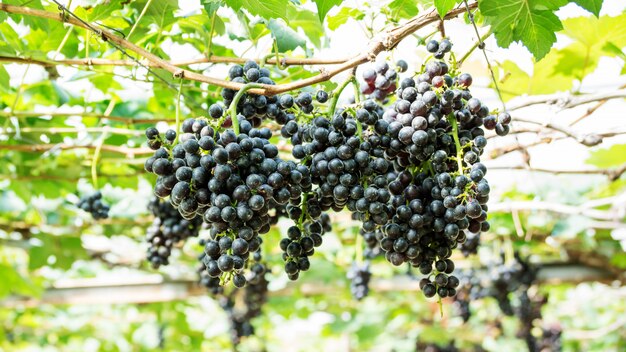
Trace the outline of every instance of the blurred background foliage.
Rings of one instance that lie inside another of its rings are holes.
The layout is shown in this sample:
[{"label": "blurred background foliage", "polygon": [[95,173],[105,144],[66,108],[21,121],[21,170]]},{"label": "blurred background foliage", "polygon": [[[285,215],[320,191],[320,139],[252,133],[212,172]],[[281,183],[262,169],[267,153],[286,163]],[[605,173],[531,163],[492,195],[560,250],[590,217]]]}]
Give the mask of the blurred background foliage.
[{"label": "blurred background foliage", "polygon": [[[228,318],[215,301],[194,284],[196,257],[202,251],[195,238],[176,251],[170,266],[154,272],[144,261],[144,236],[152,218],[146,209],[154,179],[142,169],[149,153],[142,130],[156,124],[161,131],[174,123],[179,81],[163,70],[132,66],[59,64],[59,59],[128,59],[92,33],[60,22],[0,11],[0,262],[0,349],[49,351],[231,350]],[[555,107],[567,108],[568,101],[548,102],[546,110],[516,109],[517,116],[539,116],[545,128],[552,117],[564,126],[588,111],[591,116],[572,130],[604,136],[603,143],[592,147],[559,143],[571,135],[518,123],[519,132],[493,144],[491,231],[483,237],[478,256],[455,259],[461,268],[491,267],[503,251],[509,260],[516,250],[538,265],[554,263],[579,264],[601,270],[602,277],[586,276],[583,282],[566,270],[532,288],[548,296],[541,325],[561,327],[563,351],[626,351],[626,289],[623,284],[626,261],[625,187],[626,141],[623,121],[617,119],[625,101],[595,102],[562,112]],[[269,302],[254,323],[256,335],[241,342],[240,351],[331,350],[411,351],[428,342],[443,346],[453,343],[462,350],[514,351],[527,348],[517,335],[518,319],[503,316],[494,300],[486,298],[472,304],[472,318],[465,324],[450,301],[444,299],[442,316],[438,305],[415,290],[417,282],[405,268],[392,268],[382,258],[372,264],[374,280],[384,280],[360,303],[352,299],[346,274],[355,255],[356,225],[343,213],[333,215],[333,229],[312,261],[312,269],[293,284],[282,273],[279,246],[266,246],[272,271]],[[73,0],[69,6],[78,17],[111,29],[161,58],[174,61],[215,56],[238,57],[343,57],[353,54],[341,47],[356,30],[363,42],[385,29],[431,9],[432,1],[377,1],[373,2],[245,0],[177,2],[173,0],[123,1]],[[554,48],[548,34],[539,40],[545,48],[529,47],[531,54],[515,43],[507,57],[491,37],[487,42],[504,99],[515,106],[517,96],[569,92],[564,98],[623,91],[626,80],[626,15],[623,4],[599,10],[598,1],[575,1],[592,14],[571,4],[556,12],[566,1],[553,1],[555,8],[528,10],[550,12],[561,25]],[[79,196],[93,191],[92,164],[97,144],[103,145],[96,168],[98,183],[106,201],[112,205],[111,218],[97,223],[74,206]],[[219,98],[220,87],[184,80],[182,116],[205,116],[207,107]],[[427,54],[418,44],[437,27],[423,28],[386,57],[405,58],[417,69]],[[490,107],[499,105],[481,55],[474,53],[463,67],[477,77]],[[477,38],[469,38],[467,17],[446,24],[458,57],[469,51]],[[314,66],[271,67],[278,84],[314,76]],[[500,2],[484,0],[475,15],[483,33],[498,26],[492,11]],[[197,62],[188,68],[215,77],[224,77],[227,65]],[[54,2],[2,0],[2,4],[19,5],[60,14]],[[84,285],[101,287],[98,304],[80,304]],[[557,170],[594,171],[557,173],[536,171],[527,160],[543,160]],[[266,236],[265,244],[276,244],[286,228],[282,222]],[[533,148],[536,139],[553,154]],[[524,34],[513,34],[512,39],[527,44]],[[506,34],[496,30],[497,43],[501,45]],[[170,299],[157,288],[174,290]],[[458,1],[435,1],[436,7],[448,2],[457,6]],[[527,161],[519,171],[515,160]],[[560,211],[554,204],[567,205],[567,211]],[[324,83],[327,90],[336,84]]]}]

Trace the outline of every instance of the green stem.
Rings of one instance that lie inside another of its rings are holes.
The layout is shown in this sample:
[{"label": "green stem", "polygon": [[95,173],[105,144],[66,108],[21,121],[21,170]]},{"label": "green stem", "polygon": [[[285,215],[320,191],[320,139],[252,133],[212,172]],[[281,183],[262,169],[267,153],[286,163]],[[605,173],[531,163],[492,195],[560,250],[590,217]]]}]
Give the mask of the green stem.
[{"label": "green stem", "polygon": [[141,20],[143,18],[152,2],[152,0],[148,0],[145,5],[137,20],[134,24],[126,38],[128,40],[136,28],[138,24]]},{"label": "green stem", "polygon": [[482,36],[457,62],[459,67],[463,64],[468,57],[473,53],[475,49],[489,37],[493,34],[493,31],[490,27],[489,31]]},{"label": "green stem", "polygon": [[85,35],[85,57],[88,58],[89,58],[89,38],[90,32],[87,28],[86,30]]},{"label": "green stem", "polygon": [[299,222],[299,227],[302,231],[302,225],[306,218],[307,205],[308,195],[310,194],[306,193],[303,193],[302,197],[301,206],[302,213],[298,222]]},{"label": "green stem", "polygon": [[64,47],[72,32],[74,27],[69,27],[62,41],[56,51],[54,56],[53,56],[52,60],[56,60],[56,59],[58,55],[61,51],[63,47]]},{"label": "green stem", "polygon": [[[262,84],[254,83],[248,83],[243,86],[237,93],[233,99],[224,117],[229,116],[231,117],[232,125],[234,131],[237,136],[239,133],[239,126],[236,108],[239,102],[239,101],[248,90],[256,88],[263,88]],[[223,122],[224,121],[220,121],[220,128]]]},{"label": "green stem", "polygon": [[176,130],[176,136],[174,141],[172,145],[176,145],[178,141],[180,132],[180,104],[182,92],[183,79],[181,78],[178,91],[176,109],[175,117],[176,119],[176,127],[175,132]]},{"label": "green stem", "polygon": [[448,115],[448,118],[452,126],[453,131],[453,138],[455,143],[456,149],[456,157],[458,166],[458,170],[460,174],[463,174],[462,157],[462,151],[460,143],[458,136],[458,125],[455,117],[453,113],[452,113]]},{"label": "green stem", "polygon": [[443,308],[442,299],[439,295],[438,302],[438,304],[440,312],[440,317],[443,317]]},{"label": "green stem", "polygon": [[214,11],[211,18],[211,29],[209,35],[208,43],[206,53],[206,55],[209,59],[211,55],[212,44],[214,33],[214,29],[216,14],[217,11]]},{"label": "green stem", "polygon": [[331,118],[333,117],[335,112],[339,97],[344,89],[345,89],[347,85],[351,83],[355,75],[351,74],[343,83],[332,92],[332,96],[330,102],[328,113],[328,117]]},{"label": "green stem", "polygon": [[357,79],[353,75],[352,80],[352,82],[354,89],[355,103],[360,103],[361,99],[360,85],[359,84]]},{"label": "green stem", "polygon": [[107,135],[107,127],[105,127],[104,131],[103,131],[97,146],[96,147],[92,161],[91,168],[91,173],[93,185],[96,190],[98,189],[97,166],[99,158],[101,153],[101,149],[103,145]]},{"label": "green stem", "polygon": [[274,39],[273,47],[274,47],[275,56],[276,64],[278,69],[283,70],[287,68],[286,66],[282,66],[282,64],[279,58],[281,55],[279,52],[278,48],[277,41],[278,40]]},{"label": "green stem", "polygon": [[363,240],[363,236],[357,230],[356,245],[356,258],[357,264],[361,265],[363,262],[363,246],[362,242]]}]

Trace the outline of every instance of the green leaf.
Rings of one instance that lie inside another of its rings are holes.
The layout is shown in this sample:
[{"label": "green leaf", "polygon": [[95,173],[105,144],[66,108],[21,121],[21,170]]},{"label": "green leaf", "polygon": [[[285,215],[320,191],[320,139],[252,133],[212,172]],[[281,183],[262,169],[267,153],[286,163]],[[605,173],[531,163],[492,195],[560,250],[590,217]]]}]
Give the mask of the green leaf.
[{"label": "green leaf", "polygon": [[317,6],[318,14],[320,22],[323,23],[325,17],[329,10],[333,7],[341,4],[343,0],[314,0]]},{"label": "green leaf", "polygon": [[599,14],[602,6],[603,0],[571,0],[575,3],[592,13],[597,17],[599,17]]},{"label": "green leaf", "polygon": [[419,11],[416,2],[412,0],[393,0],[388,6],[391,12],[391,17],[396,18],[411,18],[417,15]]},{"label": "green leaf", "polygon": [[279,18],[287,19],[286,15],[288,0],[225,0],[225,3],[236,11],[238,11],[243,8],[253,15],[257,15],[266,19]]},{"label": "green leaf", "polygon": [[499,86],[502,92],[504,100],[507,101],[517,96],[527,94],[531,95],[536,94],[548,94],[571,89],[573,85],[573,78],[557,71],[561,57],[561,52],[554,49],[542,60],[534,64],[533,71],[531,75],[519,68],[517,64],[508,60],[499,65],[500,70],[496,70],[497,79],[500,81]]},{"label": "green leaf", "polygon": [[299,46],[305,49],[306,41],[299,34],[289,27],[281,20],[270,19],[268,26],[272,34],[272,37],[276,40],[279,52],[283,52],[293,50]]},{"label": "green leaf", "polygon": [[588,164],[593,165],[599,168],[606,168],[617,167],[623,165],[626,161],[626,144],[617,144],[605,149],[598,149],[592,152],[590,156],[584,161]]},{"label": "green leaf", "polygon": [[203,7],[207,12],[210,16],[211,15],[220,8],[223,4],[221,0],[202,0],[201,3]]},{"label": "green leaf", "polygon": [[596,68],[601,56],[621,56],[621,50],[626,44],[626,14],[614,17],[604,16],[598,19],[590,16],[584,17],[571,18],[563,21],[564,33],[575,42],[562,49],[559,53],[560,58],[558,64],[555,68],[555,72],[571,76],[581,80]]},{"label": "green leaf", "polygon": [[330,30],[334,31],[342,25],[344,24],[351,18],[358,21],[364,18],[364,13],[359,10],[355,8],[343,7],[337,14],[333,16],[329,16],[327,21],[328,27]]},{"label": "green leaf", "polygon": [[4,66],[5,65],[0,65],[0,91],[4,92],[8,92],[10,88],[9,84],[10,80],[10,77]]},{"label": "green leaf", "polygon": [[563,21],[563,28],[566,35],[574,40],[580,42],[586,46],[595,50],[595,46],[602,47],[608,41],[621,48],[626,46],[626,14],[622,14],[614,17],[606,16],[600,18],[588,17],[580,17],[567,19]]},{"label": "green leaf", "polygon": [[294,6],[290,5],[287,10],[287,14],[289,19],[289,26],[295,30],[300,27],[304,33],[315,46],[319,48],[321,47],[321,40],[325,35],[323,26],[319,21],[315,13],[311,11],[297,8]]},{"label": "green leaf", "polygon": [[[139,24],[140,27],[147,27],[151,24],[156,24],[161,29],[165,29],[177,21],[174,14],[178,7],[178,0],[155,0],[151,2]],[[137,12],[138,14],[142,12],[148,0],[143,0],[141,1],[133,1],[131,5]]]},{"label": "green leaf", "polygon": [[555,33],[563,28],[559,18],[555,15],[554,11],[562,2],[548,2],[536,0],[484,0],[479,2],[480,10],[492,26],[499,46],[506,48],[514,41],[521,42],[532,53],[537,61],[546,56],[556,41]]},{"label": "green leaf", "polygon": [[121,1],[105,1],[93,7],[84,8],[80,6],[75,9],[74,12],[77,16],[85,20],[90,22],[99,21],[110,17],[113,11],[118,10],[123,8],[123,5]]},{"label": "green leaf", "polygon": [[445,15],[459,2],[456,0],[434,0],[434,5],[437,10],[438,13],[442,19],[446,16]]}]

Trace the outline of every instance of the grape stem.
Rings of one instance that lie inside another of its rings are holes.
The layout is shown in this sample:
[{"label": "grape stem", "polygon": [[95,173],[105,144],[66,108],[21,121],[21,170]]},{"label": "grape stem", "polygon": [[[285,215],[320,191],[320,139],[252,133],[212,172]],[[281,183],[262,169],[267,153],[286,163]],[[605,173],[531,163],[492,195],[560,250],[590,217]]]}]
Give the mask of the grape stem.
[{"label": "grape stem", "polygon": [[362,240],[363,240],[362,236],[359,231],[357,231],[356,244],[356,258],[357,264],[361,265],[363,262],[363,250],[362,245],[363,247]]},{"label": "grape stem", "polygon": [[92,160],[91,169],[91,173],[93,185],[96,190],[98,189],[97,166],[99,157],[100,157],[101,150],[107,135],[108,130],[108,126],[105,126],[102,134],[94,152],[94,155]]},{"label": "grape stem", "polygon": [[214,29],[215,25],[216,13],[218,11],[213,11],[213,13],[211,17],[211,29],[209,34],[207,47],[206,54],[207,57],[211,57],[211,55],[213,39],[215,33]]},{"label": "grape stem", "polygon": [[180,100],[182,91],[183,79],[181,78],[178,91],[176,108],[175,115],[176,122],[176,127],[175,132],[176,130],[176,135],[175,139],[172,144],[172,146],[176,145],[178,141],[180,132]]},{"label": "grape stem", "polygon": [[452,127],[452,135],[455,143],[456,149],[456,159],[457,161],[459,174],[463,174],[462,155],[462,151],[460,143],[458,136],[458,125],[455,117],[453,113],[452,113],[448,115],[448,120],[449,120]]},{"label": "grape stem", "polygon": [[303,225],[302,225],[306,217],[307,205],[308,195],[310,194],[306,193],[303,193],[302,198],[301,204],[301,208],[302,212],[298,222],[298,224],[301,231],[303,229]]},{"label": "grape stem", "polygon": [[481,37],[480,37],[478,41],[474,43],[474,44],[457,62],[459,68],[469,57],[474,51],[477,48],[489,37],[493,34],[493,30],[491,28]]},{"label": "grape stem", "polygon": [[[230,115],[233,129],[236,135],[240,134],[239,133],[239,125],[236,108],[240,100],[247,91],[254,88],[261,88],[263,85],[256,83],[248,83],[243,86],[237,93],[230,104],[225,117]],[[220,121],[220,128],[223,122],[224,121]]]},{"label": "grape stem", "polygon": [[[126,37],[127,41],[133,33],[139,23],[146,13],[152,2],[152,0],[148,0],[145,5],[142,11],[134,24]],[[68,4],[67,8],[69,9],[70,7]]]},{"label": "grape stem", "polygon": [[[354,80],[354,69],[352,72],[346,80],[338,87],[332,93],[332,95],[329,107],[328,113],[328,117],[331,118],[334,116],[339,97],[344,89]],[[356,102],[356,98],[355,96],[355,100]]]}]

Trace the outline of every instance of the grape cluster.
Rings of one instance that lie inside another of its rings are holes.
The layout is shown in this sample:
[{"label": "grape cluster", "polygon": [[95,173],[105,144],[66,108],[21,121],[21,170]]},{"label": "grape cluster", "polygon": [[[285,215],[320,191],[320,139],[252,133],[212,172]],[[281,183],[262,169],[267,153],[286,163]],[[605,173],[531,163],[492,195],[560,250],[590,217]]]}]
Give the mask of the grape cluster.
[{"label": "grape cluster", "polygon": [[148,209],[154,216],[154,220],[147,230],[146,240],[149,245],[147,252],[147,260],[151,263],[152,267],[156,269],[163,265],[168,265],[172,247],[178,243],[192,237],[197,237],[202,224],[202,219],[199,217],[189,220],[183,218],[178,211],[168,202],[155,197],[148,203]]},{"label": "grape cluster", "polygon": [[97,220],[102,219],[108,218],[109,214],[110,207],[102,202],[102,195],[100,191],[97,191],[89,195],[81,197],[78,203],[77,202],[77,207],[91,214],[93,218]]},{"label": "grape cluster", "polygon": [[[455,298],[455,305],[459,314],[467,322],[471,315],[470,302],[489,297],[496,300],[502,313],[508,316],[516,316],[520,323],[520,327],[517,336],[524,339],[530,352],[536,352],[548,350],[559,350],[561,329],[558,327],[542,328],[543,335],[538,337],[533,334],[534,327],[541,319],[541,307],[547,303],[547,297],[539,294],[529,295],[531,285],[536,284],[538,268],[530,264],[516,252],[514,256],[515,262],[505,265],[503,255],[499,263],[494,263],[489,271],[483,275],[472,271],[461,274],[461,284],[459,288],[459,292]],[[511,301],[511,295],[514,295],[519,303],[514,306]]]},{"label": "grape cluster", "polygon": [[[253,273],[249,279],[249,283],[245,288],[233,290],[227,295],[221,295],[219,298],[220,305],[228,315],[231,325],[231,340],[234,346],[239,345],[242,337],[250,336],[254,334],[254,327],[250,321],[259,316],[262,312],[263,305],[267,302],[268,294],[268,282],[265,276],[265,269],[262,274]],[[242,293],[243,297],[242,302],[243,307],[238,307],[235,303],[235,294]]]},{"label": "grape cluster", "polygon": [[370,271],[370,264],[371,263],[367,262],[361,265],[354,262],[351,267],[347,274],[348,279],[350,279],[350,290],[353,297],[357,300],[361,300],[367,296],[369,292],[369,282],[372,275]]},{"label": "grape cluster", "polygon": [[362,94],[370,96],[373,99],[380,101],[384,101],[388,95],[393,94],[397,87],[398,74],[407,71],[409,65],[403,60],[398,60],[395,65],[395,69],[390,67],[389,63],[385,61],[380,61],[375,63],[373,68],[369,68],[363,71],[361,77],[363,81],[360,85]]},{"label": "grape cluster", "polygon": [[[296,107],[303,113],[308,114],[312,113],[315,107],[311,93],[303,92],[294,98],[290,93],[272,96],[267,96],[252,94],[245,92],[239,100],[235,109],[240,119],[246,119],[255,127],[259,127],[265,119],[273,120],[282,125],[296,120]],[[243,65],[232,65],[229,70],[229,79],[234,82],[245,84],[255,83],[269,85],[276,84],[270,77],[270,70],[259,66],[256,62],[249,60]],[[230,116],[225,116],[226,108],[230,106],[238,91],[226,88],[221,91],[222,103],[215,103],[210,106],[208,112],[210,117],[214,119],[223,120],[223,127],[230,127],[232,123]],[[320,90],[315,93],[315,100],[320,103],[325,103],[329,97],[327,92]]]},{"label": "grape cluster", "polygon": [[433,54],[433,57],[437,59],[442,59],[446,53],[450,52],[452,48],[452,43],[448,39],[444,38],[440,42],[436,40],[431,40],[426,44],[426,48],[429,53]]},{"label": "grape cluster", "polygon": [[287,204],[291,199],[298,199],[304,190],[311,187],[308,170],[292,162],[279,159],[277,147],[269,142],[271,131],[267,128],[255,129],[245,120],[240,121],[240,135],[229,129],[217,134],[203,119],[188,119],[183,122],[180,142],[169,149],[162,147],[146,163],[146,169],[158,175],[155,193],[161,197],[170,196],[170,201],[186,219],[201,216],[210,229],[211,239],[206,242],[204,262],[208,276],[215,278],[224,276],[225,280],[232,281],[236,287],[242,287],[247,283],[243,271],[248,265],[249,256],[258,251],[262,243],[260,235],[268,232],[270,228],[270,210],[278,206]]},{"label": "grape cluster", "polygon": [[287,237],[281,239],[279,246],[283,252],[282,257],[285,262],[284,269],[290,280],[297,280],[301,271],[307,271],[310,267],[309,257],[313,255],[316,247],[319,247],[322,243],[324,233],[330,230],[330,220],[329,216],[321,211],[320,204],[312,197],[307,194],[303,199],[303,206],[288,206],[288,215],[296,224],[289,227],[287,231]]},{"label": "grape cluster", "polygon": [[[161,198],[170,196],[170,201],[187,220],[199,215],[209,227],[211,238],[206,241],[200,270],[204,284],[212,289],[229,281],[239,288],[246,284],[246,270],[254,267],[262,242],[261,236],[283,216],[295,222],[280,243],[288,277],[293,280],[310,267],[309,258],[321,243],[329,221],[326,212],[348,209],[354,219],[362,222],[361,234],[367,246],[368,259],[382,252],[387,261],[397,266],[408,262],[426,276],[420,283],[425,296],[455,296],[459,281],[453,274],[452,251],[460,246],[464,252],[475,252],[479,234],[490,229],[487,216],[490,187],[485,177],[488,169],[479,161],[486,145],[485,129],[494,129],[499,136],[508,133],[511,117],[506,113],[494,113],[471,94],[472,76],[450,69],[444,58],[452,44],[445,39],[440,42],[430,42],[426,48],[434,54],[414,76],[400,79],[398,75],[409,68],[401,59],[393,69],[384,61],[363,72],[362,92],[371,97],[335,110],[334,102],[325,113],[322,105],[330,99],[325,91],[274,96],[259,96],[246,92],[237,96],[233,90],[222,90],[223,104],[213,104],[209,109],[210,121],[204,118],[184,120],[179,138],[174,130],[167,131],[164,139],[154,127],[146,131],[149,146],[155,150],[155,155],[146,161],[145,169],[158,175],[154,193]],[[250,61],[230,68],[229,79],[241,83],[273,84],[268,70]],[[281,137],[291,140],[293,161],[281,159],[269,129],[260,127],[261,122],[269,118],[279,123]],[[228,128],[233,122],[238,123],[239,135]],[[226,113],[224,107],[232,104],[236,108]]]}]

